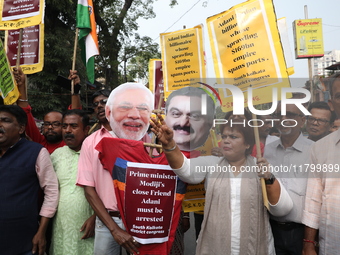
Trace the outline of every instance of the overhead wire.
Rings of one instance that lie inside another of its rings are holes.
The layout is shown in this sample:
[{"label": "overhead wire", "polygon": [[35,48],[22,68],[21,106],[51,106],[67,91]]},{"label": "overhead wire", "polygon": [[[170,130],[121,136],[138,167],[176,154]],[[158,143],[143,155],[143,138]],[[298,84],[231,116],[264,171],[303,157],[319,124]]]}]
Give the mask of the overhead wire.
[{"label": "overhead wire", "polygon": [[[199,0],[191,6],[182,16],[178,19],[169,27],[162,33],[165,33],[166,32],[172,27],[179,21],[191,10],[202,0]],[[159,37],[158,35],[158,37],[154,39],[154,41],[158,39]]]}]

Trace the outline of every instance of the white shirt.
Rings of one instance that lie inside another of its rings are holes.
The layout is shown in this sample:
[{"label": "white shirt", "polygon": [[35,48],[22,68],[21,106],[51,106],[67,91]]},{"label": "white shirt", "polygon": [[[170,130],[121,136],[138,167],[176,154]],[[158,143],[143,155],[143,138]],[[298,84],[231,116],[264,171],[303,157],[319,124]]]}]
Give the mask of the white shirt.
[{"label": "white shirt", "polygon": [[280,178],[281,182],[287,191],[292,200],[294,205],[289,214],[279,217],[275,217],[271,216],[272,219],[282,222],[292,222],[301,223],[305,200],[308,173],[304,164],[309,163],[311,146],[314,142],[304,137],[303,137],[302,132],[291,147],[284,148],[280,139],[265,146],[264,157],[272,166],[277,167],[273,173],[276,177]]},{"label": "white shirt", "polygon": [[[240,222],[241,216],[241,188],[242,172],[235,178],[231,172],[230,174],[230,189],[231,187],[230,193],[231,215],[231,255],[239,255],[240,249],[240,236],[241,220]],[[267,228],[268,238],[268,243],[269,245],[268,250],[268,254],[275,254],[273,238],[271,228],[269,223]]]},{"label": "white shirt", "polygon": [[[230,192],[231,216],[231,254],[234,255],[239,254],[240,248],[241,209],[241,180],[242,172],[236,177],[238,178],[233,177],[233,173],[230,173],[232,177],[230,180],[230,191],[225,192]],[[193,159],[188,159],[184,156],[184,161],[182,167],[178,169],[174,169],[174,172],[184,181],[188,183],[200,183],[204,179],[206,180],[204,185],[209,186],[209,173],[202,171],[206,168],[197,169],[197,172],[195,166],[214,166],[219,162],[220,158],[213,156],[206,156],[204,157],[200,157]],[[281,192],[279,200],[276,205],[269,204],[269,209],[270,213],[276,215],[280,215],[291,210],[292,206],[292,202],[285,188],[281,184]],[[269,245],[268,250],[269,254],[275,254],[272,232],[271,228],[269,223],[267,228],[268,238],[268,243]],[[190,162],[194,164],[190,167]]]}]

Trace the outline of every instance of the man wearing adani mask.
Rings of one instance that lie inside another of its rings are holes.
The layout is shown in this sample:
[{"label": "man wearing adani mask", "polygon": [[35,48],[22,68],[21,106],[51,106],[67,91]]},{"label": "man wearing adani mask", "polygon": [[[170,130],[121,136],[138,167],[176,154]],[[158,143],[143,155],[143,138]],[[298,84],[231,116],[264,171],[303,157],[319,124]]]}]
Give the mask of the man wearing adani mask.
[{"label": "man wearing adani mask", "polygon": [[112,91],[106,103],[105,110],[105,114],[110,124],[112,131],[109,131],[103,128],[95,132],[84,141],[80,155],[78,169],[77,184],[84,187],[86,197],[97,215],[95,230],[95,234],[94,255],[100,255],[105,254],[110,255],[120,254],[121,245],[130,253],[138,252],[138,243],[127,232],[123,230],[123,225],[117,205],[117,201],[112,180],[109,171],[104,169],[98,157],[98,152],[95,147],[103,137],[112,137],[136,140],[141,140],[146,133],[149,125],[149,120],[152,109],[154,99],[152,93],[144,85],[136,83],[126,83],[119,86]]}]

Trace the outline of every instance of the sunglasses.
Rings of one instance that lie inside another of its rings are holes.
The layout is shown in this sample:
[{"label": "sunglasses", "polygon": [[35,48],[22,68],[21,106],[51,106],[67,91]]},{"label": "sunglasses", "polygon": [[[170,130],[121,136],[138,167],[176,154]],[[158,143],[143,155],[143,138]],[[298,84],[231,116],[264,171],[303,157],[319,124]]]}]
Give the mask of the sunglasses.
[{"label": "sunglasses", "polygon": [[104,105],[106,105],[107,101],[107,99],[103,99],[99,101],[93,103],[93,107],[95,108],[98,107],[99,104]]}]

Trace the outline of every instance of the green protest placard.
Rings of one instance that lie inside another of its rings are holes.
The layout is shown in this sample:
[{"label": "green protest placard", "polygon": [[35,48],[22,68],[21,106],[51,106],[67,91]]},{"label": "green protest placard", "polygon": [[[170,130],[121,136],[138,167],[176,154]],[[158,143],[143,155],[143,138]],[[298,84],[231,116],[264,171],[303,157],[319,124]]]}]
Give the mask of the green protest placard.
[{"label": "green protest placard", "polygon": [[8,105],[9,104],[13,104],[17,99],[19,95],[19,93],[16,86],[15,85],[14,79],[11,71],[7,57],[3,44],[3,43],[0,39],[0,93],[4,100],[4,104]]}]

